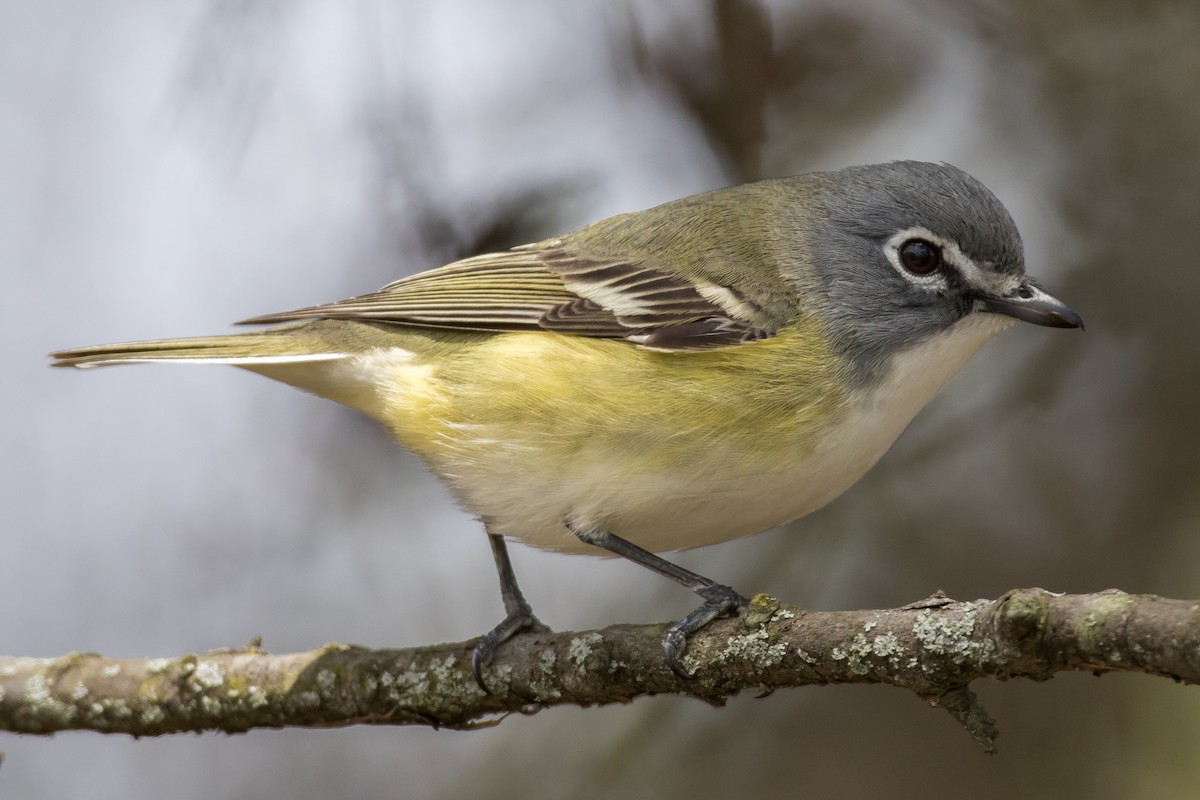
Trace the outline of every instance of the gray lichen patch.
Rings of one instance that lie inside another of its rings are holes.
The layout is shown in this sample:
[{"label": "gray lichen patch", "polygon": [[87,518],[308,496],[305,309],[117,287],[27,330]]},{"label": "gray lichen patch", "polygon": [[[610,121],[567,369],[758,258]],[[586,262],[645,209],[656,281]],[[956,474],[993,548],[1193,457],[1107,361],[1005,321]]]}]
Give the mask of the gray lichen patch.
[{"label": "gray lichen patch", "polygon": [[318,686],[324,694],[328,695],[333,693],[336,686],[336,677],[332,670],[326,669],[320,669],[316,676],[316,681]]},{"label": "gray lichen patch", "polygon": [[289,695],[289,704],[294,708],[302,710],[309,710],[321,708],[321,698],[318,692],[309,690],[293,692]]},{"label": "gray lichen patch", "polygon": [[[451,654],[443,658],[436,658],[422,664],[416,664],[398,673],[384,672],[380,675],[379,684],[386,699],[403,706],[419,708],[436,708],[442,713],[468,707],[477,702],[486,693],[472,680],[463,680],[458,659]],[[496,694],[506,690],[511,677],[511,667],[492,668],[487,671],[488,684]]]},{"label": "gray lichen patch", "polygon": [[831,659],[838,661],[845,661],[850,672],[855,675],[865,675],[877,668],[898,668],[905,649],[899,638],[890,630],[874,633],[882,623],[877,619],[870,619],[862,623],[860,632],[855,634],[848,644],[842,647],[834,647],[831,652]]},{"label": "gray lichen patch", "polygon": [[991,639],[972,640],[971,636],[974,631],[979,612],[990,605],[990,601],[981,600],[959,605],[950,610],[928,609],[921,611],[913,625],[913,633],[926,651],[937,654],[950,656],[955,663],[961,664],[965,662],[980,663],[994,654],[995,646]]},{"label": "gray lichen patch", "polygon": [[35,674],[26,680],[23,693],[25,702],[29,708],[33,716],[51,725],[62,725],[71,721],[77,712],[76,707],[58,700],[52,693],[52,688],[46,676],[41,674]]},{"label": "gray lichen patch", "polygon": [[115,729],[119,730],[123,728],[125,722],[134,716],[134,712],[123,698],[105,698],[99,701],[88,704],[83,711],[87,726],[98,730]]},{"label": "gray lichen patch", "polygon": [[250,685],[246,691],[246,702],[249,708],[254,709],[258,709],[266,706],[269,702],[266,692],[262,687],[255,685]]},{"label": "gray lichen patch", "polygon": [[562,695],[561,691],[556,687],[557,679],[555,672],[557,656],[553,650],[545,649],[540,654],[529,680],[529,686],[537,701],[550,701],[559,699]]},{"label": "gray lichen patch", "polygon": [[[748,627],[754,621],[753,630],[727,637],[725,645],[713,655],[719,662],[745,661],[759,668],[767,668],[780,664],[787,653],[788,645],[778,642],[778,632],[770,627],[781,620],[794,618],[795,614],[791,611],[780,607],[774,598],[762,594],[755,596],[742,622]],[[685,658],[685,664],[690,669],[695,669]]]},{"label": "gray lichen patch", "polygon": [[211,661],[206,661],[197,659],[189,679],[197,689],[212,689],[220,687],[223,683],[225,678],[225,673],[221,665]]},{"label": "gray lichen patch", "polygon": [[160,723],[165,719],[165,713],[160,707],[153,705],[146,705],[141,708],[138,713],[139,722],[144,726],[151,727]]},{"label": "gray lichen patch", "polygon": [[725,645],[716,655],[719,661],[726,662],[732,659],[747,661],[759,668],[775,666],[781,662],[787,651],[787,645],[772,641],[768,630],[764,627],[749,633],[729,637]]},{"label": "gray lichen patch", "polygon": [[864,633],[857,633],[846,648],[834,647],[831,652],[831,658],[836,661],[846,661],[849,671],[856,675],[864,675],[870,672],[871,667],[869,659],[873,652],[873,646]]},{"label": "gray lichen patch", "polygon": [[[512,665],[503,665],[499,667],[492,667],[489,671],[488,682],[494,693],[503,695],[508,693],[512,685],[514,671]],[[482,694],[487,694],[471,680],[469,687],[472,691]]]},{"label": "gray lichen patch", "polygon": [[874,654],[879,657],[888,658],[899,655],[903,649],[897,637],[893,634],[889,632],[875,637],[872,644],[872,650]]},{"label": "gray lichen patch", "polygon": [[578,673],[582,676],[587,675],[589,671],[604,671],[604,666],[607,661],[607,654],[599,647],[603,642],[603,636],[597,632],[591,632],[572,638],[568,646],[568,657]]}]

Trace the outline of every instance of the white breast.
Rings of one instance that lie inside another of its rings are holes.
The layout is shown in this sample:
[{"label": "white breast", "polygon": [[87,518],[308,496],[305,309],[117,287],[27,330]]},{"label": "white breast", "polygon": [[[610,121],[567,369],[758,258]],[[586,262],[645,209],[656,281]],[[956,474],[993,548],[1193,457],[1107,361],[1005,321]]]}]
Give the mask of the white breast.
[{"label": "white breast", "polygon": [[769,460],[717,444],[706,462],[686,471],[662,472],[630,479],[620,454],[574,471],[569,481],[559,472],[538,475],[513,461],[491,475],[471,470],[459,476],[459,494],[469,508],[487,521],[491,529],[538,547],[567,552],[598,554],[596,548],[581,544],[562,524],[564,513],[583,523],[594,522],[648,549],[660,552],[708,545],[759,532],[798,519],[837,498],[874,465],[933,396],[983,344],[1012,323],[1007,317],[978,313],[959,322],[954,328],[895,357],[888,375],[875,388],[852,395],[850,414],[807,458],[788,460],[789,442],[779,442],[780,458]]}]

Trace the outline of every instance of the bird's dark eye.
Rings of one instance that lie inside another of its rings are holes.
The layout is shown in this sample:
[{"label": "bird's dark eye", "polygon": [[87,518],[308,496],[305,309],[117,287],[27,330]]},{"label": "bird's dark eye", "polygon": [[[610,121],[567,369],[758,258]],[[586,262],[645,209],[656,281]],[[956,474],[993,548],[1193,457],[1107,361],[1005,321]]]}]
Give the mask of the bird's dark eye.
[{"label": "bird's dark eye", "polygon": [[940,248],[922,239],[911,239],[904,242],[899,250],[900,260],[905,269],[916,275],[928,275],[937,269],[942,263],[942,254]]}]

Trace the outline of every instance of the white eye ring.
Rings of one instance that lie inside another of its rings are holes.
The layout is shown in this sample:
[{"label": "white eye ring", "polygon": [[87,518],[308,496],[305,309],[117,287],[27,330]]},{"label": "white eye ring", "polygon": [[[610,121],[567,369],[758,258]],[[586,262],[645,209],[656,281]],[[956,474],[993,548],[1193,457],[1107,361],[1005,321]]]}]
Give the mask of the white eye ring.
[{"label": "white eye ring", "polygon": [[[929,288],[945,288],[947,285],[944,266],[958,267],[964,259],[956,245],[922,227],[914,227],[897,233],[887,240],[884,247],[885,254],[894,269],[910,282],[916,285]],[[937,256],[937,263],[926,272],[915,271],[906,266],[901,250],[911,242],[921,242],[933,249]]]}]

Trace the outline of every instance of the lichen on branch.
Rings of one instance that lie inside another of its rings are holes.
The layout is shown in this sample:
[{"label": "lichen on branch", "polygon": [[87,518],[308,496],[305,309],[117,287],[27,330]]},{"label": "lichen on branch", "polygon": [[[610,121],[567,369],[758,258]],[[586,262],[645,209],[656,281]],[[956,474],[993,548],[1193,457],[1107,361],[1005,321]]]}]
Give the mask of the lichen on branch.
[{"label": "lichen on branch", "polygon": [[469,664],[473,642],[378,650],[332,644],[304,653],[273,655],[254,645],[174,658],[114,659],[79,652],[52,659],[0,656],[0,730],[37,734],[84,730],[144,736],[207,730],[238,732],[260,727],[321,727],[370,724],[469,728],[494,724],[513,711],[529,713],[557,704],[598,705],[663,693],[682,694],[718,704],[738,692],[834,683],[883,683],[905,688],[951,713],[986,750],[995,751],[996,727],[968,687],[981,677],[1048,679],[1059,671],[1136,671],[1189,683],[1200,682],[1200,602],[1110,591],[1083,595],[1060,595],[1038,589],[1014,590],[998,599],[960,602],[938,595],[897,609],[827,612],[805,611],[760,594],[740,618],[717,621],[690,639],[685,662],[693,675],[680,679],[664,663],[660,642],[666,625],[616,625],[597,631],[525,634],[503,645],[487,673],[488,692],[474,682]]}]

